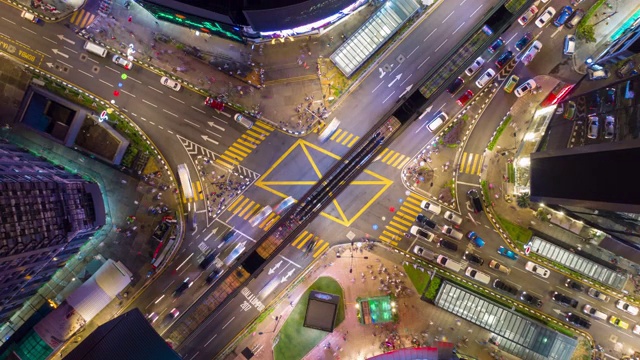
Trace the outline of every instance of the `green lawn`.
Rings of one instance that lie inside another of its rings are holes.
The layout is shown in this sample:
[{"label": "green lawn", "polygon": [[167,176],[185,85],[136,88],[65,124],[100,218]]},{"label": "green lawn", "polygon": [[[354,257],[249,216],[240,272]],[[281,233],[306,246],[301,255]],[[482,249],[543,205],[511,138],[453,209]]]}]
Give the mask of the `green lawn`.
[{"label": "green lawn", "polygon": [[500,216],[496,216],[504,229],[509,235],[510,238],[515,242],[520,245],[524,245],[528,243],[533,234],[532,231],[516,224]]},{"label": "green lawn", "polygon": [[413,284],[418,294],[422,294],[424,291],[429,281],[429,274],[416,269],[411,265],[405,264],[403,267],[409,278]]},{"label": "green lawn", "polygon": [[314,290],[339,295],[341,299],[338,310],[336,321],[336,327],[345,319],[344,306],[344,295],[341,287],[333,278],[327,277],[319,277],[311,286],[300,299],[282,327],[279,332],[280,339],[274,350],[274,358],[280,360],[293,360],[302,359],[305,355],[325,338],[328,333],[310,328],[303,327],[305,313],[307,308],[307,303],[310,291]]}]

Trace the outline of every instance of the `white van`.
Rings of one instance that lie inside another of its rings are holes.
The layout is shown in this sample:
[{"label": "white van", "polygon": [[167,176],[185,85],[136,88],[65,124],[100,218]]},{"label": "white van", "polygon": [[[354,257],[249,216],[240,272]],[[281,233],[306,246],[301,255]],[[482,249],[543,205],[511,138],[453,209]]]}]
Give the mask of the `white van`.
[{"label": "white van", "polygon": [[483,272],[477,270],[469,266],[466,270],[465,274],[470,277],[482,283],[487,284],[490,282],[490,276]]},{"label": "white van", "polygon": [[586,314],[590,315],[592,317],[599,319],[603,321],[606,321],[608,317],[606,314],[594,308],[590,305],[589,304],[585,304],[583,308],[583,312]]},{"label": "white van", "polygon": [[573,55],[575,51],[575,36],[573,35],[567,35],[564,40],[564,43],[563,54],[569,56]]},{"label": "white van", "polygon": [[106,57],[107,53],[106,49],[90,41],[86,41],[84,47],[85,50],[89,52],[102,57]]},{"label": "white van", "polygon": [[238,113],[239,114],[235,114],[234,119],[235,121],[239,123],[245,127],[249,129],[251,129],[253,125],[253,122],[251,121],[246,117]]},{"label": "white van", "polygon": [[439,255],[437,258],[437,263],[455,272],[457,272],[461,270],[462,266],[460,263],[450,259],[443,255]]}]

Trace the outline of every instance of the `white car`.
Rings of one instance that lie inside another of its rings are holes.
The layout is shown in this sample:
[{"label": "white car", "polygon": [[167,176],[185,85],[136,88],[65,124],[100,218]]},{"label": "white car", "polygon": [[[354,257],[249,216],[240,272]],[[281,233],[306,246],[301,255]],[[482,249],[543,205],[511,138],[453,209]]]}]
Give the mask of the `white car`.
[{"label": "white car", "polygon": [[521,58],[522,63],[526,66],[530,63],[541,49],[542,48],[542,44],[541,42],[536,40],[532,44],[527,50]]},{"label": "white car", "polygon": [[525,269],[543,278],[548,278],[550,274],[549,270],[536,264],[536,263],[529,261],[525,264]]},{"label": "white car", "polygon": [[538,12],[538,8],[534,5],[532,5],[518,20],[519,23],[523,26],[525,26],[537,13]]},{"label": "white car", "polygon": [[552,7],[550,7],[545,10],[543,14],[539,16],[535,23],[537,27],[541,28],[548,24],[549,20],[556,14],[556,10]]},{"label": "white car", "polygon": [[249,223],[250,223],[252,227],[254,227],[264,220],[267,216],[273,212],[273,211],[272,207],[267,205],[259,212],[252,217],[250,218]]},{"label": "white car", "polygon": [[425,210],[433,213],[437,215],[439,215],[441,211],[441,207],[439,205],[432,203],[429,202],[425,200],[423,202],[422,200],[420,207]]},{"label": "white car", "polygon": [[446,211],[443,216],[445,219],[457,225],[461,225],[463,219],[459,216],[450,211]]},{"label": "white car", "polygon": [[610,297],[594,288],[590,288],[587,292],[588,295],[602,301],[607,302],[610,300]]},{"label": "white car", "polygon": [[634,334],[639,335],[640,335],[640,325],[636,324],[638,325],[635,325],[632,331]]},{"label": "white car", "polygon": [[130,70],[132,67],[132,62],[127,60],[126,58],[122,58],[122,57],[118,55],[114,55],[114,56],[112,59],[113,63],[114,63],[126,69],[126,70]]},{"label": "white car", "polygon": [[521,97],[527,94],[537,86],[536,82],[532,79],[530,79],[516,88],[514,92],[517,97]]},{"label": "white car", "polygon": [[483,57],[478,57],[473,63],[473,64],[468,67],[465,71],[465,74],[469,76],[472,76],[485,62],[485,60],[481,58]]},{"label": "white car", "polygon": [[415,254],[416,254],[421,257],[426,258],[426,256],[425,249],[423,247],[419,246],[415,246],[413,250]]},{"label": "white car", "polygon": [[610,139],[614,137],[615,133],[615,119],[612,115],[608,115],[605,120],[605,139]]},{"label": "white car", "polygon": [[475,83],[478,88],[482,88],[489,83],[490,80],[494,77],[496,73],[493,69],[489,68],[481,75]]},{"label": "white car", "polygon": [[594,114],[588,116],[588,123],[587,130],[588,132],[587,137],[591,139],[596,139],[598,136],[598,129],[599,127],[598,116]]},{"label": "white car", "polygon": [[147,317],[151,324],[153,324],[159,317],[158,313],[152,312]]},{"label": "white car", "polygon": [[637,316],[639,311],[638,307],[632,305],[622,300],[617,300],[616,303],[616,307],[635,316],[636,314]]},{"label": "white car", "polygon": [[410,233],[426,240],[430,242],[434,240],[435,236],[433,233],[428,232],[421,228],[417,226],[412,226],[410,229]]},{"label": "white car", "polygon": [[174,90],[174,91],[178,91],[182,88],[181,87],[180,83],[177,82],[165,76],[161,78],[161,83],[166,86]]},{"label": "white car", "polygon": [[462,239],[463,235],[462,233],[456,230],[451,227],[445,225],[445,226],[442,227],[442,233],[450,237],[455,239],[460,240]]}]

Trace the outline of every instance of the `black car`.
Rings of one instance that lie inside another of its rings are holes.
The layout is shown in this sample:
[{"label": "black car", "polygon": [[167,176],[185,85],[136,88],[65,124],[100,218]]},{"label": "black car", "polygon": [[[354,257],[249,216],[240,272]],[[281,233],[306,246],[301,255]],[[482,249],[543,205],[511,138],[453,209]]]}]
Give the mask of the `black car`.
[{"label": "black car", "polygon": [[519,51],[521,51],[528,45],[532,38],[532,34],[528,32],[524,34],[522,38],[521,37],[515,45],[515,48]]},{"label": "black car", "polygon": [[494,53],[504,44],[504,40],[501,38],[499,38],[495,40],[489,48],[488,50],[490,53]]},{"label": "black car", "polygon": [[215,259],[218,254],[218,252],[216,251],[211,251],[201,262],[199,265],[199,266],[202,270],[206,270]]},{"label": "black car", "polygon": [[482,265],[484,262],[484,260],[480,257],[472,253],[467,251],[462,258],[472,263],[474,263],[478,265]]},{"label": "black car", "polygon": [[437,226],[437,224],[426,216],[422,214],[418,214],[416,218],[416,222],[418,222],[421,226],[426,227],[433,229]]},{"label": "black car", "polygon": [[469,199],[474,209],[474,213],[478,213],[483,211],[483,207],[482,202],[478,193],[476,189],[472,189],[468,191],[468,193]]},{"label": "black car", "polygon": [[539,308],[543,305],[541,299],[528,293],[525,291],[523,291],[520,297],[521,300],[531,305]]},{"label": "black car", "polygon": [[596,91],[591,98],[591,101],[589,101],[589,107],[590,113],[599,112],[601,107],[601,100],[600,96]]},{"label": "black car", "polygon": [[211,283],[221,275],[222,271],[220,268],[216,268],[210,273],[206,279],[206,282],[210,284]]},{"label": "black car", "polygon": [[604,99],[605,106],[612,107],[615,105],[615,95],[616,91],[615,88],[606,88]]},{"label": "black car", "polygon": [[451,83],[447,89],[447,92],[453,95],[463,86],[464,82],[464,80],[460,77],[459,77]]},{"label": "black car", "polygon": [[512,51],[506,51],[498,58],[495,64],[496,64],[499,69],[503,68],[513,57],[514,56]]},{"label": "black car", "polygon": [[518,291],[518,289],[504,282],[499,279],[496,279],[493,284],[494,288],[498,289],[513,295],[517,295]]},{"label": "black car", "polygon": [[578,304],[578,301],[565,295],[558,292],[553,292],[551,297],[553,301],[554,301],[564,306],[568,306],[573,308],[577,308]]},{"label": "black car", "polygon": [[456,243],[443,239],[441,240],[440,240],[438,244],[442,247],[449,250],[453,251],[457,251],[458,247]]},{"label": "black car", "polygon": [[565,317],[568,322],[579,327],[582,327],[586,329],[589,329],[591,325],[590,321],[572,313],[567,313]]},{"label": "black car", "polygon": [[567,279],[565,283],[565,286],[571,289],[576,291],[581,292],[584,290],[584,286],[581,284],[571,279]]},{"label": "black car", "polygon": [[189,277],[187,277],[176,289],[174,293],[174,294],[177,298],[179,296],[192,285],[193,282],[191,282]]},{"label": "black car", "polygon": [[232,239],[236,233],[237,232],[233,229],[232,229],[224,235],[221,239],[221,243],[225,243]]}]

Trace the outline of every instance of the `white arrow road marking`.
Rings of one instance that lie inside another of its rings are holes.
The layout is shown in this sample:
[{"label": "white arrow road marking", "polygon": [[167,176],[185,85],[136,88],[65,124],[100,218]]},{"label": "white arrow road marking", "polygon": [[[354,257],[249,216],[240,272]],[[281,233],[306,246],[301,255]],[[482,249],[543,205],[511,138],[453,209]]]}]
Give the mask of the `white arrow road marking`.
[{"label": "white arrow road marking", "polygon": [[75,45],[75,41],[73,41],[64,37],[64,36],[60,34],[61,35],[57,35],[57,36],[60,40],[65,41],[71,44]]},{"label": "white arrow road marking", "polygon": [[46,65],[50,68],[52,68],[54,65],[51,63],[47,62]]},{"label": "white arrow road marking", "polygon": [[217,145],[220,143],[210,138],[206,135],[201,135],[202,138],[206,141],[214,143],[216,145]]},{"label": "white arrow road marking", "polygon": [[225,131],[226,130],[222,127],[217,125],[213,122],[208,122],[208,125],[212,127],[215,127],[221,130],[221,131]]},{"label": "white arrow road marking", "polygon": [[389,83],[388,87],[391,87],[396,81],[400,80],[401,76],[402,78],[402,73],[398,74],[394,79],[394,80]]},{"label": "white arrow road marking", "polygon": [[52,52],[57,55],[58,55],[62,56],[66,58],[70,57],[68,55],[61,52],[56,49],[52,49]]}]

